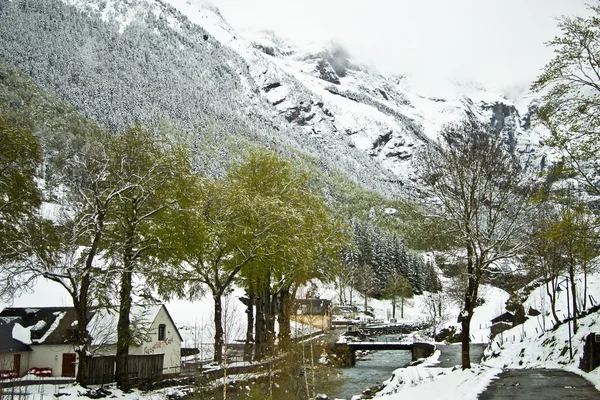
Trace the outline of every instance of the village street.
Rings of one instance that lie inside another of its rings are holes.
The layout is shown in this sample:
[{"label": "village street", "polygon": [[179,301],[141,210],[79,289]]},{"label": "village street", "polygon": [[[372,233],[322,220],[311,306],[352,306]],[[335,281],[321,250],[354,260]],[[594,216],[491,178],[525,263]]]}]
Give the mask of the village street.
[{"label": "village street", "polygon": [[506,370],[493,380],[485,391],[479,396],[478,400],[501,400],[514,399],[519,400],[542,399],[566,399],[595,400],[600,398],[600,394],[590,382],[580,376],[565,370],[553,369],[523,369],[519,370]]}]

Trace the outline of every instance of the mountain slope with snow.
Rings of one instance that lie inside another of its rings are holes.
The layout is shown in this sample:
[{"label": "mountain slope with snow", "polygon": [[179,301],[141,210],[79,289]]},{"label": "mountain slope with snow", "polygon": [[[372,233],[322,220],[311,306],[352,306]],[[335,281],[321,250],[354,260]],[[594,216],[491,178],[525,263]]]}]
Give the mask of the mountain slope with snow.
[{"label": "mountain slope with snow", "polygon": [[367,188],[391,197],[409,197],[413,195],[415,154],[422,145],[435,138],[442,125],[470,114],[491,121],[501,128],[514,150],[529,155],[537,145],[536,135],[530,135],[527,110],[517,109],[515,103],[475,85],[449,82],[419,81],[410,77],[387,77],[354,62],[348,53],[334,44],[289,44],[264,31],[245,40],[230,27],[215,8],[200,0],[42,0],[34,2],[20,0],[0,0],[0,57],[30,76],[42,87],[73,104],[84,115],[113,130],[119,130],[136,121],[153,124],[168,120],[194,138],[213,137],[218,140],[238,134],[249,140],[287,152],[298,151],[318,159],[324,170],[337,170]]}]

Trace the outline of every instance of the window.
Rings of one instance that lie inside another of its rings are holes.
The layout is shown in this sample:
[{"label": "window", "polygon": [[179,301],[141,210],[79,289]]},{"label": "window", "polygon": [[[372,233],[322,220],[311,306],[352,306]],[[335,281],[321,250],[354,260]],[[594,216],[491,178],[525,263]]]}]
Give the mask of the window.
[{"label": "window", "polygon": [[158,341],[164,341],[166,336],[166,325],[164,324],[160,324],[158,328]]}]

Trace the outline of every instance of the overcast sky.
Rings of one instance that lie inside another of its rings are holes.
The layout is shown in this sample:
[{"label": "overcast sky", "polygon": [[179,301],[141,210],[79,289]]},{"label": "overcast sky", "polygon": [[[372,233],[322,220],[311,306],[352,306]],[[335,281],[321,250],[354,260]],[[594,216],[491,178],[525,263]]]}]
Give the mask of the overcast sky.
[{"label": "overcast sky", "polygon": [[269,29],[281,36],[294,39],[323,40],[329,38],[340,43],[360,62],[373,65],[383,72],[401,74],[442,75],[461,78],[472,78],[488,86],[503,88],[529,85],[553,54],[544,43],[559,33],[556,18],[562,15],[582,15],[587,12],[584,0],[312,0],[212,0],[221,10],[223,15],[234,28],[243,34],[244,30]]}]

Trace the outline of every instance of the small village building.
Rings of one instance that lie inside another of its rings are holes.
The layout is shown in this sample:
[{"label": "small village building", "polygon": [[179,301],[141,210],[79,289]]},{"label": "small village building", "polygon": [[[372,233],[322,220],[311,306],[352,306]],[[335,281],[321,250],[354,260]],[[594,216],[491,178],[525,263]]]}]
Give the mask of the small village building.
[{"label": "small village building", "polygon": [[0,379],[6,379],[24,375],[27,370],[31,348],[27,345],[18,340],[14,339],[12,335],[13,329],[17,320],[14,318],[4,317],[0,317]]},{"label": "small village building", "polygon": [[309,325],[326,332],[330,331],[332,326],[331,319],[331,301],[324,299],[295,299],[293,307],[294,312],[291,316],[291,320],[307,325]]},{"label": "small village building", "polygon": [[357,306],[353,305],[337,305],[332,308],[331,314],[334,319],[339,318],[343,319],[352,320],[357,319],[361,313]]},{"label": "small village building", "polygon": [[491,326],[491,336],[495,336],[500,333],[512,328],[514,324],[515,316],[513,313],[507,311],[491,320],[492,325]]},{"label": "small village building", "polygon": [[[15,375],[22,376],[33,369],[44,371],[46,376],[63,377],[76,377],[78,357],[75,351],[74,333],[77,323],[76,313],[73,307],[30,307],[28,308],[6,308],[0,312],[0,354],[1,370],[13,371]],[[180,368],[180,351],[182,338],[172,319],[164,305],[134,306],[131,313],[131,321],[135,339],[128,353],[133,356],[154,355],[162,355],[162,374],[178,373]],[[118,318],[118,312],[112,310],[96,308],[90,311],[89,331],[92,338],[92,357],[111,356],[116,355],[116,325]]]}]

